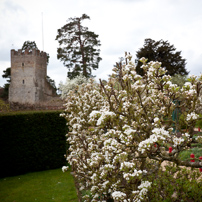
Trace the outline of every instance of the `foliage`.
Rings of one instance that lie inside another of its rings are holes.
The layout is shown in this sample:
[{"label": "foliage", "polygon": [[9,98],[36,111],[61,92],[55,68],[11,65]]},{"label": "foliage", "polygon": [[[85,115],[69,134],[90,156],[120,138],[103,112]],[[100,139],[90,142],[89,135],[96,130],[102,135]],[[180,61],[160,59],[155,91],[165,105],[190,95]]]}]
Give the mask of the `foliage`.
[{"label": "foliage", "polygon": [[[196,123],[196,127],[200,127],[201,131],[202,129],[202,119],[198,121]],[[202,114],[200,114],[198,115],[202,118]]]},{"label": "foliage", "polygon": [[72,175],[68,172],[64,174],[60,169],[54,169],[56,170],[51,170],[38,172],[30,173],[23,175],[12,177],[4,178],[0,179],[0,201],[5,202],[11,202],[18,201],[22,202],[33,201],[50,201],[65,202],[69,201],[74,202],[78,202],[76,192]]},{"label": "foliage", "polygon": [[[114,72],[105,86],[101,81],[100,85],[96,85],[92,81],[80,88],[78,88],[76,92],[70,91],[67,96],[66,110],[62,115],[66,117],[69,127],[68,140],[71,145],[69,149],[70,153],[67,158],[79,182],[80,191],[85,190],[90,190],[91,195],[84,195],[85,201],[146,201],[148,189],[153,186],[151,181],[147,180],[147,177],[157,172],[162,162],[167,161],[174,162],[179,166],[193,167],[197,168],[202,167],[202,162],[181,161],[178,154],[189,147],[193,141],[193,137],[194,133],[193,128],[199,118],[197,114],[196,108],[198,104],[198,97],[202,84],[202,77],[191,76],[188,82],[181,88],[171,82],[171,76],[166,75],[166,71],[159,62],[152,62],[146,63],[146,59],[142,58],[144,73],[146,73],[142,76],[136,73],[135,64],[131,61],[132,57],[129,53],[127,57],[126,65],[119,65],[113,69]],[[172,113],[176,107],[180,108],[183,119],[179,123],[172,120]],[[172,146],[173,150],[170,154],[166,149],[168,145]],[[181,128],[181,125],[185,125],[187,130],[186,134]],[[180,105],[175,105],[174,100],[181,100]],[[118,81],[120,85],[117,89],[113,87]],[[173,126],[176,129],[174,133]]]},{"label": "foliage", "polygon": [[180,152],[179,157],[180,159],[185,160],[189,160],[190,158],[191,153],[193,153],[194,154],[196,159],[194,160],[198,161],[198,159],[201,155],[202,157],[202,148],[194,147],[195,148],[191,148],[191,149]]},{"label": "foliage", "polygon": [[151,187],[148,193],[148,201],[151,202],[176,202],[181,201],[200,202],[202,197],[202,184],[201,173],[197,170],[196,169],[192,170],[178,167],[174,164],[167,162],[165,168],[163,169],[159,169],[157,173],[152,175],[148,176],[147,180],[151,181],[152,183],[152,189]]},{"label": "foliage", "polygon": [[186,60],[182,58],[181,53],[181,51],[176,51],[176,49],[174,45],[170,45],[168,41],[162,41],[164,40],[157,41],[147,38],[145,41],[143,48],[141,48],[137,51],[136,55],[137,59],[137,65],[136,70],[138,74],[143,75],[143,70],[141,66],[140,58],[144,57],[148,59],[148,61],[156,61],[161,62],[162,66],[162,67],[166,68],[168,76],[169,75],[174,76],[175,74],[179,74],[183,76],[188,74],[187,70],[185,69],[186,61]]},{"label": "foliage", "polygon": [[7,78],[6,82],[7,80],[7,82],[8,83],[4,84],[3,89],[4,87],[4,91],[2,97],[7,99],[8,98],[9,88],[11,80],[11,68],[10,67],[5,70],[3,70],[4,75],[3,73],[2,78]]},{"label": "foliage", "polygon": [[99,55],[100,50],[95,48],[101,45],[97,35],[93,32],[89,31],[87,27],[82,26],[82,22],[86,19],[90,19],[89,15],[83,14],[81,17],[69,18],[67,23],[62,28],[58,29],[58,33],[55,40],[58,40],[59,46],[57,50],[57,58],[61,61],[63,61],[63,64],[67,67],[69,71],[67,76],[71,79],[81,74],[87,78],[92,77],[92,72],[91,74],[92,69],[94,70],[98,69],[98,64],[102,58]]},{"label": "foliage", "polygon": [[9,104],[6,104],[1,98],[0,101],[0,112],[8,112],[10,109]]},{"label": "foliage", "polygon": [[24,50],[29,49],[30,50],[34,49],[38,50],[38,48],[35,42],[36,41],[25,41],[23,44],[22,48],[20,49]]},{"label": "foliage", "polygon": [[65,84],[62,83],[62,81],[59,85],[59,90],[61,93],[62,100],[63,99],[65,99],[67,95],[70,90],[75,90],[77,87],[78,86],[84,83],[87,83],[88,81],[89,80],[85,77],[81,75],[79,75],[74,78],[70,80],[71,79],[67,78]]},{"label": "foliage", "polygon": [[177,84],[181,89],[182,87],[187,81],[187,75],[185,75],[175,74],[174,77],[173,75],[171,80],[173,84]]},{"label": "foliage", "polygon": [[5,70],[3,70],[3,74],[4,73],[2,76],[3,78],[7,78],[9,80],[5,80],[9,83],[11,82],[11,68],[10,67]]},{"label": "foliage", "polygon": [[59,117],[59,112],[39,112],[37,113],[33,112],[21,114],[17,113],[12,113],[2,114],[0,117],[0,161],[2,166],[0,168],[0,177],[21,174],[28,172],[37,171],[56,168],[61,167],[65,161],[64,156],[66,149],[65,135],[67,130],[66,122],[64,118]]},{"label": "foliage", "polygon": [[4,84],[3,88],[3,92],[0,97],[3,99],[7,100],[8,98],[9,92],[9,88],[10,84],[9,83],[5,83],[7,84]]}]

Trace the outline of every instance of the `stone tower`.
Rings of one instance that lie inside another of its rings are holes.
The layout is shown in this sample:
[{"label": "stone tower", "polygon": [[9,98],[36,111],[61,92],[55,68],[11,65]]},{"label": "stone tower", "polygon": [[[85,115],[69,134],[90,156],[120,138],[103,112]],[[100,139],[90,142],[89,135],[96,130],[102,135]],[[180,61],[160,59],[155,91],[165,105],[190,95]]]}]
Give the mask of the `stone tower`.
[{"label": "stone tower", "polygon": [[46,101],[52,97],[55,92],[54,88],[48,83],[46,79],[47,75],[47,55],[45,52],[34,49],[28,50],[23,51],[20,49],[16,51],[12,49],[11,52],[11,82],[9,90],[9,102],[12,103],[27,104],[36,105],[42,102]]}]

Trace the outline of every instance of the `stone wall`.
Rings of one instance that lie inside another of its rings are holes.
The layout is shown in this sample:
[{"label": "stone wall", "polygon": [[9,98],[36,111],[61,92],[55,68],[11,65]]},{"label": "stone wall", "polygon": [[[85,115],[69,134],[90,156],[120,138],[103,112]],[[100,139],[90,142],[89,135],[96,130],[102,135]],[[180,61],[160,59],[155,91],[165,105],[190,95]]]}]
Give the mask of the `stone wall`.
[{"label": "stone wall", "polygon": [[32,105],[36,105],[42,102],[48,101],[52,97],[56,96],[55,91],[52,86],[48,85],[46,80],[47,72],[47,55],[45,52],[34,49],[32,51],[28,50],[23,51],[20,49],[17,51],[11,49],[11,82],[9,90],[9,103],[15,103]]},{"label": "stone wall", "polygon": [[27,111],[34,110],[64,110],[65,108],[64,103],[65,105],[64,101],[62,101],[59,97],[55,97],[50,101],[48,103],[48,101],[35,104],[31,104],[27,103],[23,104],[16,102],[14,102],[10,103],[10,109],[13,111],[24,111],[29,110]]}]

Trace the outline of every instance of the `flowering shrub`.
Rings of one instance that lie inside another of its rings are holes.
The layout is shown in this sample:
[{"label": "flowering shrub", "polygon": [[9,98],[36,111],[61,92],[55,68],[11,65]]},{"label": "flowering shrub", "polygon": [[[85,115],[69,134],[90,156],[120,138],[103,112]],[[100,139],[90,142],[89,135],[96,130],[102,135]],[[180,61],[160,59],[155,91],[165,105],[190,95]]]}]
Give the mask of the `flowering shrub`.
[{"label": "flowering shrub", "polygon": [[88,80],[85,76],[81,75],[77,76],[73,79],[71,79],[67,78],[65,84],[62,83],[62,81],[59,85],[59,90],[61,93],[62,100],[63,99],[65,99],[69,91],[75,89],[76,87],[77,86],[88,82]]},{"label": "flowering shrub", "polygon": [[[166,160],[174,163],[180,165],[197,168],[202,167],[202,162],[197,161],[193,162],[180,160],[177,155],[182,151],[188,148],[193,141],[193,130],[196,122],[199,118],[196,109],[199,104],[198,96],[202,85],[202,77],[191,76],[188,82],[181,88],[171,82],[171,77],[165,74],[166,70],[161,67],[161,63],[157,62],[151,62],[147,63],[145,58],[140,59],[143,63],[142,67],[145,73],[143,77],[136,73],[135,66],[131,60],[132,56],[130,54],[126,56],[126,65],[117,65],[113,70],[114,72],[110,77],[109,81],[104,85],[100,80],[100,85],[96,84],[91,80],[88,83],[76,88],[76,91],[69,91],[67,98],[66,109],[62,116],[65,116],[68,122],[70,131],[67,135],[67,139],[70,143],[69,154],[66,159],[72,167],[75,177],[78,181],[80,190],[90,190],[90,195],[83,195],[84,201],[106,201],[110,200],[127,202],[146,201],[148,190],[152,185],[147,177],[158,170],[162,162]],[[181,109],[182,118],[178,121],[172,120],[172,114],[176,107]],[[170,154],[166,150],[168,145],[174,148]],[[176,105],[174,101],[180,100],[180,104]],[[182,128],[182,124],[186,129],[186,134]],[[174,126],[176,130],[172,130]]]},{"label": "flowering shrub", "polygon": [[148,180],[153,182],[152,183],[152,189],[149,189],[148,196],[148,201],[151,202],[161,202],[170,201],[175,202],[184,201],[197,202],[201,202],[202,194],[201,190],[202,188],[202,183],[201,174],[198,170],[198,169],[193,170],[179,167],[175,166],[177,165],[172,163],[167,163],[164,169],[165,170],[159,169],[155,174],[148,176]]}]

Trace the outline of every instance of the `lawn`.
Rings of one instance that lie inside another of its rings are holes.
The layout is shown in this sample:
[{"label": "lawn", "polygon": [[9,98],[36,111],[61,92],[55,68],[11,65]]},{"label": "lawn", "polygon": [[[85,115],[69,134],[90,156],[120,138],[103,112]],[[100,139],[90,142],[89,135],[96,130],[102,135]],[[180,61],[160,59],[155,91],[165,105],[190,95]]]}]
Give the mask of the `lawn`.
[{"label": "lawn", "polygon": [[3,202],[37,202],[35,201],[44,202],[54,201],[57,202],[78,202],[76,191],[73,178],[70,171],[63,173],[61,169],[52,170],[30,173],[26,174],[12,177],[8,177],[0,179],[0,201]]},{"label": "lawn", "polygon": [[[185,161],[190,159],[190,155],[192,152],[195,156],[195,158],[198,158],[202,156],[202,144],[200,143],[194,143],[191,145],[191,149],[185,150],[181,152],[180,151],[179,158],[184,161]],[[200,134],[199,132],[195,134],[193,138],[195,138],[199,135],[201,136],[202,135],[201,131]]]}]

